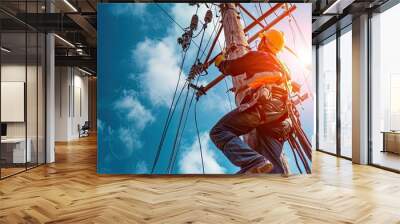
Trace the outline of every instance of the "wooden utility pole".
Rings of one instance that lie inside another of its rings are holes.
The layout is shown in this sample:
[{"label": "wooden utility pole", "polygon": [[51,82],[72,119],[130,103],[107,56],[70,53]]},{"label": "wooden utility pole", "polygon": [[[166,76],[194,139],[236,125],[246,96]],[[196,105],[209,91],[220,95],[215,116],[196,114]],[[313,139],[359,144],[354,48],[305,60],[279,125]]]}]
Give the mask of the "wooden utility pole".
[{"label": "wooden utility pole", "polygon": [[[227,59],[235,59],[240,57],[244,55],[248,52],[248,45],[243,29],[240,19],[239,14],[238,16],[236,5],[233,3],[221,4],[222,19],[222,23],[224,31],[225,39],[227,54]],[[243,83],[245,78],[245,74],[242,74],[233,78],[233,86],[234,88],[238,86]],[[237,107],[239,104],[238,99],[242,99],[242,97],[238,95],[235,100]]]},{"label": "wooden utility pole", "polygon": [[[235,59],[240,57],[246,54],[249,50],[249,45],[244,32],[237,9],[236,5],[233,3],[227,3],[225,4],[221,4],[222,22],[223,27],[224,31],[227,55],[226,54],[227,59]],[[257,134],[256,130],[254,130],[248,134],[244,137],[246,142],[255,149],[254,147],[257,143]],[[283,152],[278,160],[283,169],[286,174],[290,173],[289,166]],[[245,74],[241,74],[243,75],[236,76],[232,78],[233,86],[234,89],[242,84],[246,78]],[[236,94],[235,103],[236,101],[236,106],[239,106],[240,101],[244,97],[240,94]],[[268,153],[268,155],[263,154],[266,158],[272,162],[277,159],[269,158],[272,153]]]}]

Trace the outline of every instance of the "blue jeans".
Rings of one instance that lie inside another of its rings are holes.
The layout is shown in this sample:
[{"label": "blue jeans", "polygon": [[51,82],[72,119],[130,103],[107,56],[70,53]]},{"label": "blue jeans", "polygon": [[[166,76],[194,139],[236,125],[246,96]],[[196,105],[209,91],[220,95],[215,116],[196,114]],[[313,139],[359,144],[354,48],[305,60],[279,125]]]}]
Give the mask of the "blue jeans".
[{"label": "blue jeans", "polygon": [[[220,119],[210,132],[210,138],[214,143],[225,155],[233,164],[241,168],[239,173],[243,173],[253,167],[265,164],[270,155],[274,154],[271,161],[274,166],[273,173],[282,173],[280,161],[275,161],[275,158],[279,158],[283,147],[284,139],[279,137],[280,133],[274,133],[281,131],[281,121],[264,123],[256,107],[253,107],[241,112],[237,109],[230,112]],[[257,143],[256,151],[254,150],[239,137],[246,134],[248,134],[255,129],[257,133]]]}]

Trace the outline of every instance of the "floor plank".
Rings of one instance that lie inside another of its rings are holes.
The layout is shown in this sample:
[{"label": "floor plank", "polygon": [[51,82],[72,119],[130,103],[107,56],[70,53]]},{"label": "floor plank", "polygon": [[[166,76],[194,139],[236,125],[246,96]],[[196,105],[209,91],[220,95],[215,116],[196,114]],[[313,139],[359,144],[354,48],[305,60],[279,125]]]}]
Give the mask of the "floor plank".
[{"label": "floor plank", "polygon": [[0,181],[0,223],[400,223],[400,175],[368,166],[353,165],[350,161],[317,152],[314,153],[313,174],[306,176],[294,176],[287,178],[279,176],[247,176],[205,177],[201,176],[181,177],[159,177],[124,175],[96,175],[96,138],[90,137],[74,142],[56,144],[56,163],[40,167]]}]

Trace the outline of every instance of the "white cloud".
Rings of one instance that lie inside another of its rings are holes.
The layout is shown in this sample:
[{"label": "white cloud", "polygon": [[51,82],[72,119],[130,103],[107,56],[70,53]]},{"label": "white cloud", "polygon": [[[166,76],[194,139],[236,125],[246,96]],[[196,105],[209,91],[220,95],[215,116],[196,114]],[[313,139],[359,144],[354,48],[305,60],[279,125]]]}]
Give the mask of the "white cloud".
[{"label": "white cloud", "polygon": [[[190,24],[192,16],[196,13],[197,7],[195,6],[191,6],[188,4],[182,4],[176,3],[171,9],[171,14],[174,18],[181,26],[186,27]],[[214,14],[214,10],[212,10],[213,14],[213,21],[209,24],[206,29],[202,46],[202,51],[214,30],[214,24],[218,26],[219,23],[216,18]],[[203,3],[198,10],[197,14],[199,19],[198,29],[195,32],[196,35],[202,28],[202,24],[204,21],[204,17],[208,9]],[[189,60],[193,61],[197,52],[198,45],[200,44],[201,35],[198,35],[193,41],[197,43],[192,45],[191,50],[189,50],[188,57]],[[183,32],[179,26],[174,25],[170,31],[168,35],[172,36],[173,41],[176,42],[176,38],[182,34]],[[218,39],[219,45],[218,42],[214,49],[214,55],[220,52],[219,44],[223,47],[225,40],[223,30]],[[218,30],[215,30],[213,38],[216,34]],[[208,53],[208,49],[205,52],[206,55]],[[211,44],[207,47],[209,48]],[[203,60],[205,57],[203,55]]]},{"label": "white cloud", "polygon": [[144,130],[145,126],[153,122],[155,119],[150,110],[146,109],[144,105],[137,99],[136,94],[135,92],[129,91],[123,91],[123,95],[115,104],[115,109],[120,110],[121,113],[125,114],[126,118],[130,121],[133,121],[134,126],[140,130]]},{"label": "white cloud", "polygon": [[[153,40],[147,39],[144,41],[139,43],[134,50],[135,61],[139,63],[144,69],[143,73],[139,74],[140,78],[141,86],[144,92],[147,96],[154,106],[166,106],[170,105],[171,98],[178,80],[180,55],[175,49],[173,45],[164,39],[165,40]],[[181,83],[183,83],[184,75],[182,75]]]},{"label": "white cloud", "polygon": [[[202,166],[200,150],[197,137],[195,137],[193,144],[187,148],[183,151],[183,155],[179,162],[179,167],[181,172],[184,173],[191,174],[202,173]],[[205,132],[200,134],[200,139],[202,147],[204,163],[205,173],[210,174],[218,174],[226,172],[225,168],[220,165],[217,160],[215,154],[209,147],[210,139],[208,133]]]},{"label": "white cloud", "polygon": [[104,126],[103,122],[99,119],[97,119],[97,127],[99,131],[102,131],[104,127]]},{"label": "white cloud", "polygon": [[118,130],[118,137],[121,142],[126,146],[125,148],[129,151],[126,156],[130,156],[135,149],[138,149],[142,147],[142,142],[141,142],[138,134],[137,131],[133,130],[134,129],[121,127]]},{"label": "white cloud", "polygon": [[202,96],[202,98],[199,102],[202,107],[206,112],[219,113],[226,113],[230,111],[236,107],[235,105],[234,98],[230,96],[231,100],[231,103],[233,108],[231,109],[227,96],[221,95],[226,93],[220,93],[208,92],[206,96]]},{"label": "white cloud", "polygon": [[[175,3],[171,9],[171,14],[174,18],[181,26],[185,27],[189,26],[192,17],[196,12],[197,7],[196,6],[192,6],[186,3],[187,4]],[[198,12],[199,20],[200,21],[203,21],[204,16],[207,10],[207,8],[203,5],[199,8]],[[183,32],[182,31],[179,26],[174,26],[175,30],[179,33]],[[198,30],[201,29],[201,23],[199,22],[198,29]]]},{"label": "white cloud", "polygon": [[116,101],[114,105],[114,110],[120,115],[124,121],[118,128],[117,127],[115,132],[109,132],[109,138],[118,140],[124,147],[116,147],[111,146],[112,150],[114,156],[120,159],[123,159],[132,155],[135,150],[142,148],[143,144],[140,138],[141,133],[145,127],[155,121],[155,117],[152,115],[151,111],[144,106],[139,100],[135,91],[123,90],[121,93],[121,98]]},{"label": "white cloud", "polygon": [[[168,107],[171,103],[173,94],[177,83],[180,70],[181,57],[182,55],[176,40],[183,32],[179,27],[174,24],[172,24],[168,29],[165,36],[161,39],[147,39],[137,44],[133,50],[133,60],[143,69],[142,73],[137,75],[141,87],[144,95],[152,102],[153,106],[164,106]],[[185,27],[189,25],[191,16],[195,11],[196,7],[190,6],[187,4],[175,4],[171,9],[170,15],[180,24]],[[184,80],[186,79],[185,74],[182,74],[180,88],[183,84]]]},{"label": "white cloud", "polygon": [[136,174],[145,174],[149,173],[149,168],[148,170],[147,163],[144,161],[139,161],[136,165],[135,175]]},{"label": "white cloud", "polygon": [[[140,140],[139,132],[136,129],[123,127],[116,128],[115,130],[105,122],[101,122],[102,126],[98,133],[102,136],[102,140],[101,144],[103,145],[104,150],[111,152],[108,156],[109,158],[111,154],[115,158],[119,160],[123,160],[132,155],[134,151],[142,147],[142,143]],[[125,147],[116,146],[115,143],[120,143]]]},{"label": "white cloud", "polygon": [[[182,56],[180,47],[177,43],[177,38],[182,35],[183,32],[181,28],[171,22],[165,37],[161,39],[151,39],[147,38],[143,41],[137,44],[133,50],[133,61],[144,71],[140,74],[138,74],[140,85],[144,93],[149,99],[152,102],[153,106],[169,106],[171,102],[172,98],[178,78]],[[170,13],[174,20],[182,26],[185,27],[189,26],[192,16],[196,11],[196,7],[188,4],[177,3],[170,9]],[[193,44],[186,57],[185,66],[187,69],[194,61],[195,54],[197,53],[197,47]],[[202,20],[208,8],[202,5],[198,11],[199,19]],[[213,28],[211,25],[208,29],[203,46],[204,48],[206,40],[211,33]],[[185,74],[182,75],[180,86],[181,88],[186,78]],[[200,35],[197,39],[197,44],[199,44]],[[201,24],[199,24],[198,30],[201,30]]]},{"label": "white cloud", "polygon": [[117,4],[113,5],[112,11],[115,16],[131,15],[136,16],[143,16],[146,12],[146,3],[133,3],[129,4]]}]

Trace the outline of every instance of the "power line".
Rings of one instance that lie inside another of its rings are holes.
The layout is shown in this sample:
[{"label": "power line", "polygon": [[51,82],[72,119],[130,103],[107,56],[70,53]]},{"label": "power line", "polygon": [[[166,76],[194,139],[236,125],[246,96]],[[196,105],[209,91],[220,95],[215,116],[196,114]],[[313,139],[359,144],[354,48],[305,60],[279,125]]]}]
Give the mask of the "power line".
[{"label": "power line", "polygon": [[198,125],[197,116],[197,105],[198,101],[196,101],[195,104],[194,114],[195,124],[197,135],[199,146],[200,153],[201,157],[202,167],[203,174],[205,174],[204,162],[202,146],[200,136]]},{"label": "power line", "polygon": [[[262,16],[264,13],[263,11],[260,3],[258,3],[259,9]],[[266,18],[264,18],[263,21],[264,21],[266,25],[268,25],[268,21],[267,23]]]},{"label": "power line", "polygon": [[175,111],[176,106],[179,100],[184,87],[182,89],[176,102],[175,108],[174,105],[176,95],[179,85],[182,74],[182,72],[187,53],[189,48],[184,51],[181,63],[179,70],[178,80],[176,85],[175,88],[173,96],[169,109],[167,117],[160,140],[157,150],[156,156],[152,167],[151,173],[155,172],[154,171],[160,155],[165,139],[172,117]]},{"label": "power line", "polygon": [[[175,137],[173,145],[172,152],[169,159],[168,167],[167,169],[168,173],[171,173],[174,163],[175,163],[176,155],[179,149],[180,145],[181,137],[182,139],[184,129],[186,125],[186,122],[188,115],[187,115],[185,120],[184,121],[182,130],[181,131],[182,122],[185,112],[189,93],[190,89],[191,78],[189,76],[189,81],[188,79],[189,84],[187,87],[186,95],[185,98],[182,111],[179,120],[178,126]],[[198,48],[195,60],[195,63],[197,63],[201,49],[201,48],[204,38],[205,31],[207,27],[204,24],[202,28],[203,32],[201,38],[200,45]],[[189,112],[194,96],[194,91],[190,102],[187,114]],[[199,78],[198,76],[197,81]]]},{"label": "power line", "polygon": [[165,122],[163,131],[157,151],[156,155],[155,160],[153,163],[152,169],[151,173],[153,173],[156,166],[162,149],[165,139],[168,129],[172,120],[172,118],[176,108],[184,89],[185,89],[186,85],[186,82],[180,91],[179,95],[174,106],[174,102],[171,103],[171,104],[173,108],[172,113],[170,113],[170,110],[167,116],[166,122]]},{"label": "power line", "polygon": [[307,45],[307,42],[303,33],[300,27],[299,26],[298,22],[297,24],[297,20],[291,13],[290,15],[293,19],[296,27],[298,31],[299,32],[301,37],[304,44]]},{"label": "power line", "polygon": [[[178,26],[181,30],[185,32],[186,31],[185,28],[178,23],[165,9],[156,2],[154,2],[162,11],[166,16]],[[191,41],[198,47],[199,47],[197,43],[193,40]],[[196,11],[196,15],[197,13],[198,8]]]},{"label": "power line", "polygon": [[167,11],[156,2],[154,2],[162,11],[167,17],[171,20],[179,27],[181,27],[179,28],[183,30],[181,31],[185,31],[185,30],[174,18],[170,15],[169,14]]},{"label": "power line", "polygon": [[[172,166],[171,171],[173,170],[175,165],[176,159],[177,156],[181,145],[181,143],[186,126],[189,115],[190,110],[192,105],[195,94],[195,91],[193,91],[192,94],[189,104],[188,109],[186,113],[184,122],[182,126],[183,126],[181,133],[179,137],[178,143],[174,154],[173,157],[172,162]],[[197,80],[196,85],[198,84],[199,76]]]},{"label": "power line", "polygon": [[210,34],[210,38],[209,38],[205,47],[203,51],[202,52],[201,56],[199,57],[202,58],[204,56],[205,52],[207,49],[211,41],[212,37],[217,29],[216,30],[217,26],[213,23],[214,27],[212,33]]},{"label": "power line", "polygon": [[[183,127],[181,131],[180,132],[179,136],[177,136],[178,140],[177,147],[175,147],[172,153],[172,161],[170,160],[171,167],[169,168],[169,172],[173,170],[175,166],[176,160],[181,143],[183,135],[186,125],[188,119],[191,106],[195,95],[195,91],[193,91],[185,117],[182,127]],[[199,54],[203,40],[205,32],[206,26],[203,26],[203,33],[198,52],[196,57],[196,61],[202,58],[203,57],[214,34],[216,30],[217,26],[216,27],[214,22],[214,27],[212,32],[209,37],[206,45],[202,52],[201,56],[199,58]],[[198,85],[199,81],[199,79],[201,75],[199,75],[196,82],[196,86]],[[203,168],[203,174],[204,172],[204,166]]]},{"label": "power line", "polygon": [[[273,12],[276,17],[278,17],[277,13],[274,11]],[[268,2],[268,3],[271,9],[273,6],[271,5],[272,4]],[[277,4],[279,3],[274,3]]]},{"label": "power line", "polygon": [[224,79],[225,84],[227,92],[226,90],[226,94],[229,102],[230,110],[233,110],[233,108],[230,96],[229,95],[229,90],[230,92],[226,79]]},{"label": "power line", "polygon": [[180,134],[181,130],[181,127],[185,110],[186,109],[187,101],[189,94],[189,86],[187,86],[187,90],[185,96],[184,102],[183,104],[183,108],[179,118],[179,121],[173,144],[172,152],[170,156],[168,165],[167,170],[168,173],[171,173],[172,169],[172,165],[173,157],[175,153],[177,144],[178,142],[178,138]]}]

